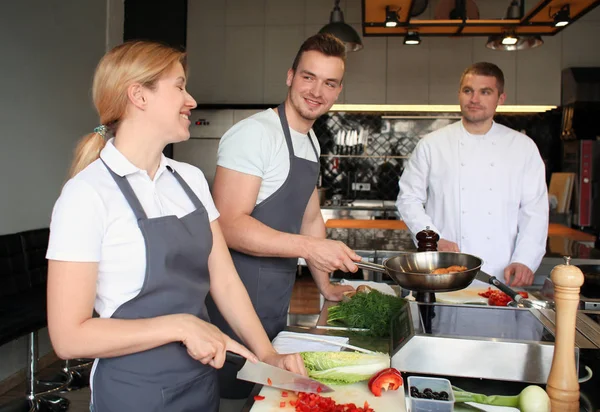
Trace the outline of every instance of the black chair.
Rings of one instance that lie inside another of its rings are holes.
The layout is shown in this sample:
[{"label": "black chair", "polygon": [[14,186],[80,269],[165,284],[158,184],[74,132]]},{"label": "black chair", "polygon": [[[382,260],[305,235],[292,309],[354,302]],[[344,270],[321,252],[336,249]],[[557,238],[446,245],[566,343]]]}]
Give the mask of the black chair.
[{"label": "black chair", "polygon": [[47,247],[49,232],[47,228],[0,236],[0,346],[28,334],[27,388],[25,397],[0,407],[0,412],[33,411],[48,411],[52,412],[67,411],[70,401],[54,394],[66,387],[69,382],[66,374],[62,382],[47,382],[43,385],[37,385],[36,377],[38,358],[38,330],[47,326],[46,309],[46,278],[47,264],[45,260],[45,251]]}]

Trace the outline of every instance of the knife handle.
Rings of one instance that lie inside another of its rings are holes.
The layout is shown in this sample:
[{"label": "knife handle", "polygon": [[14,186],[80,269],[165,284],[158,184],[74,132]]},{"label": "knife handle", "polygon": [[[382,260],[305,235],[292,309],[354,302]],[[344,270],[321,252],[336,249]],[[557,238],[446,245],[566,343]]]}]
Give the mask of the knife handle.
[{"label": "knife handle", "polygon": [[236,366],[238,370],[242,368],[246,362],[246,358],[236,353],[230,351],[226,351],[226,362],[228,362]]}]

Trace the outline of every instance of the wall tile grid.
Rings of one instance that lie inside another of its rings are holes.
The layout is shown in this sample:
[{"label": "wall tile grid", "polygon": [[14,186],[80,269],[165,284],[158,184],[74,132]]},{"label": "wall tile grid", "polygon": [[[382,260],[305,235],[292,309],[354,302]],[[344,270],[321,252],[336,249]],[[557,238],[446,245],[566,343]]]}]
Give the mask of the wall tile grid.
[{"label": "wall tile grid", "polygon": [[[335,194],[340,194],[345,201],[357,199],[396,200],[398,193],[398,180],[402,173],[405,163],[414,149],[420,138],[431,132],[459,120],[457,114],[437,114],[433,116],[424,114],[349,113],[341,112],[330,112],[315,121],[314,129],[321,145],[321,186],[327,189],[326,198],[330,199]],[[560,130],[561,110],[554,110],[547,113],[515,115],[502,114],[496,116],[495,121],[517,130],[523,131],[535,141],[546,164],[548,181],[552,171],[558,171],[560,167]],[[363,144],[354,144],[348,136],[350,131],[356,131],[358,136],[362,136]],[[369,190],[360,190],[358,184],[368,184]]]}]

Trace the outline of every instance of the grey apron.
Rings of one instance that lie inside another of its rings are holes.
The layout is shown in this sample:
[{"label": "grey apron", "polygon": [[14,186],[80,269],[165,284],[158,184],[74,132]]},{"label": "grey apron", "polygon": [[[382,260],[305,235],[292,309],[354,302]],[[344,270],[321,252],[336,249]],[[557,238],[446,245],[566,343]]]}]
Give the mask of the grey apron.
[{"label": "grey apron", "polygon": [[[298,258],[260,257],[252,256],[229,249],[238,273],[247,290],[254,307],[270,340],[286,327],[288,309],[295,280]],[[278,231],[295,234],[299,233],[307,204],[316,186],[319,170],[319,163],[295,156],[290,131],[285,112],[285,107],[282,103],[277,109],[289,152],[290,166],[288,175],[282,186],[270,196],[254,208],[251,216],[268,226]],[[221,397],[237,399],[247,397],[254,385],[247,382],[237,381],[235,367],[226,363],[222,370],[218,370]],[[208,312],[214,324],[233,339],[240,340],[221,315],[210,295],[207,301]],[[318,153],[311,138],[307,136],[316,155],[318,160]]]},{"label": "grey apron", "polygon": [[[150,318],[170,314],[187,313],[209,322],[204,301],[209,291],[208,258],[212,248],[212,234],[207,213],[199,199],[177,172],[168,166],[169,171],[179,183],[197,209],[181,219],[173,215],[149,219],[126,178],[118,176],[105,164],[134,212],[146,245],[146,271],[143,285],[138,295],[118,308],[111,318],[130,319]],[[212,367],[204,365],[190,357],[185,347],[177,341],[153,349],[128,355],[98,360],[93,379],[93,408],[95,412],[171,412],[198,411],[217,412],[219,405],[218,387],[216,372]]]}]

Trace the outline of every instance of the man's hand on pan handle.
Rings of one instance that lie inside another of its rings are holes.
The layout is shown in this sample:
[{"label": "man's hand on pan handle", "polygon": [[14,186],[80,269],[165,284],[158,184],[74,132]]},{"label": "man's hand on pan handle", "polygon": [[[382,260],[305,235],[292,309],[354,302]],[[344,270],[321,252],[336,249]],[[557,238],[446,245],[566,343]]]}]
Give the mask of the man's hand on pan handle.
[{"label": "man's hand on pan handle", "polygon": [[341,270],[345,272],[356,272],[358,269],[354,262],[360,261],[361,257],[343,243],[339,241],[311,237],[307,242],[305,248],[304,259],[316,269],[325,272],[330,273],[336,270]]}]

